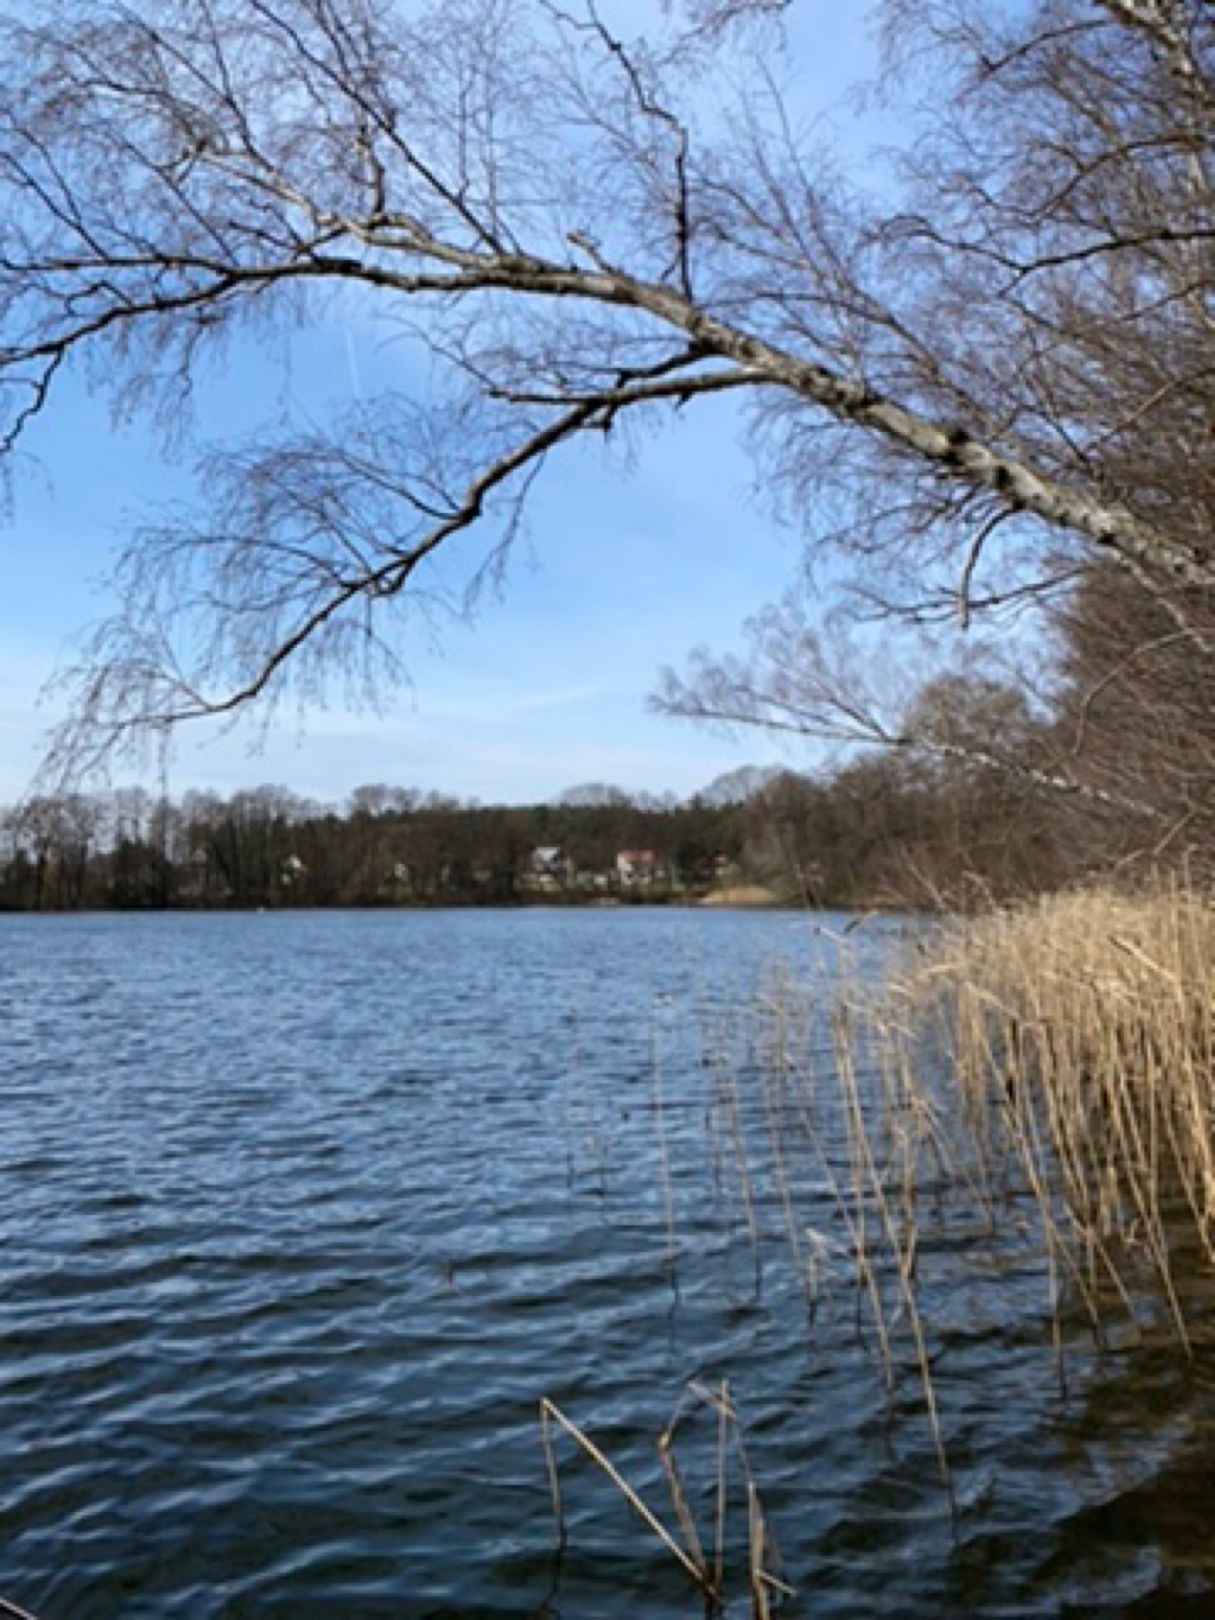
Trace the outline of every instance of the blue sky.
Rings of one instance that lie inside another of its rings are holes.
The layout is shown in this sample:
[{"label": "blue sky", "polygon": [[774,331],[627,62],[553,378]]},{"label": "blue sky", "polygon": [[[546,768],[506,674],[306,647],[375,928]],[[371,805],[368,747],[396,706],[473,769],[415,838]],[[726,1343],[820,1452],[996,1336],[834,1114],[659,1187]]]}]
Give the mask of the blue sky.
[{"label": "blue sky", "polygon": [[[185,729],[176,746],[170,786],[219,789],[277,780],[308,796],[337,801],[359,783],[387,781],[495,801],[534,801],[589,780],[684,794],[742,763],[795,759],[758,734],[733,742],[646,711],[661,665],[679,662],[695,643],[729,646],[745,618],[782,591],[799,561],[798,537],[777,527],[753,488],[754,470],[739,442],[734,406],[722,401],[702,405],[650,444],[627,471],[590,446],[552,460],[532,502],[527,534],[516,552],[501,597],[487,597],[472,626],[450,625],[434,638],[413,634],[400,646],[412,681],[375,716],[332,709],[280,716],[268,732],[248,724],[218,735],[213,728]],[[39,695],[81,631],[106,611],[105,573],[125,523],[150,503],[189,490],[188,480],[145,421],[116,428],[104,403],[71,379],[31,438],[0,543],[0,802],[17,798],[27,787],[57,703]],[[285,340],[276,357],[238,345],[200,392],[200,427],[248,428],[284,409],[319,417],[380,379],[408,377],[409,362],[352,313]],[[808,112],[829,110],[840,143],[862,150],[841,99],[869,62],[859,6],[816,5],[802,12],[807,76],[798,99]]]}]

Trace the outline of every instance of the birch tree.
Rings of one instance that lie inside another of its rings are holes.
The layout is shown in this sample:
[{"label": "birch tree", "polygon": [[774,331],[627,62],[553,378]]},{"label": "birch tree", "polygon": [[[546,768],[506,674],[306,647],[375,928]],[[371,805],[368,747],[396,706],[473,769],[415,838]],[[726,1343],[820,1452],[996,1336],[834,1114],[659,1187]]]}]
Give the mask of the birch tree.
[{"label": "birch tree", "polygon": [[792,54],[797,8],[752,0],[655,8],[641,33],[590,0],[46,0],[32,0],[0,27],[0,435],[11,454],[74,371],[127,408],[172,416],[223,344],[313,317],[336,297],[357,298],[428,345],[437,382],[423,399],[388,394],[327,427],[206,453],[195,513],[133,531],[119,565],[120,603],[76,673],[66,755],[84,763],[190,717],[223,714],[342,678],[358,685],[393,673],[402,611],[425,597],[436,556],[459,547],[482,569],[502,561],[542,468],[571,445],[722,394],[737,396],[772,496],[802,525],[811,550],[835,544],[868,561],[893,612],[974,618],[1011,601],[1047,599],[1106,569],[1201,660],[1211,658],[1215,585],[1210,456],[1215,408],[1215,13],[1201,0],[891,0],[874,10],[908,136],[893,179],[869,197],[802,129]]}]

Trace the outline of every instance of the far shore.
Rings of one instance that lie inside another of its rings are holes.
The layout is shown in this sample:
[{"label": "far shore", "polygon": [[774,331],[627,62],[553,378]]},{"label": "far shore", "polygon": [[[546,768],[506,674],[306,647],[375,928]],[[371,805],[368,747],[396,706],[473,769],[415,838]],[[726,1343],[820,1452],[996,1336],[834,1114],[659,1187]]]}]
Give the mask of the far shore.
[{"label": "far shore", "polygon": [[[757,909],[777,908],[783,905],[789,908],[793,903],[784,901],[770,888],[757,884],[738,884],[723,887],[709,892],[697,900],[697,905],[709,907],[731,907]],[[799,902],[794,909],[803,909]]]},{"label": "far shore", "polygon": [[475,898],[457,895],[420,896],[381,901],[353,900],[331,904],[293,903],[283,897],[268,897],[263,901],[202,903],[192,900],[134,906],[50,905],[24,907],[0,904],[0,916],[200,914],[284,914],[306,911],[369,911],[505,910],[658,909],[832,910],[841,908],[784,898],[765,885],[742,883],[702,892],[661,892],[645,894],[530,893],[524,895]]}]

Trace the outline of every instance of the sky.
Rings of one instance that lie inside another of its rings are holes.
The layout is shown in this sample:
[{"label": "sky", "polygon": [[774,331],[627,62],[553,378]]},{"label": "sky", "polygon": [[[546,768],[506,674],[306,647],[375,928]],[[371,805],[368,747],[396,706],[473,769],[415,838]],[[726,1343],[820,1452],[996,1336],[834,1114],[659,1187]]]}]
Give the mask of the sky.
[{"label": "sky", "polygon": [[[551,459],[530,505],[529,522],[500,594],[485,598],[473,624],[453,623],[432,636],[408,632],[399,649],[411,680],[373,715],[332,708],[282,715],[266,730],[256,720],[221,732],[214,725],[182,728],[170,762],[169,789],[232,789],[275,781],[311,798],[337,802],[362,783],[388,782],[493,802],[538,802],[589,780],[684,796],[743,763],[806,763],[757,732],[732,740],[650,712],[646,702],[665,663],[679,666],[694,645],[735,646],[743,620],[782,593],[800,560],[799,536],[780,527],[758,497],[734,405],[707,400],[647,445],[626,470],[590,446]],[[106,574],[125,527],[156,503],[189,492],[188,472],[143,420],[116,426],[104,402],[71,377],[24,446],[12,510],[0,531],[0,802],[13,802],[27,790],[60,705],[47,684],[107,605]],[[380,381],[409,382],[411,362],[353,310],[284,340],[275,357],[239,342],[199,390],[200,433],[248,430],[285,408],[320,419]],[[807,115],[827,114],[837,143],[860,154],[868,137],[843,106],[846,91],[871,65],[861,7],[811,2],[800,15],[805,76],[796,96]]]}]

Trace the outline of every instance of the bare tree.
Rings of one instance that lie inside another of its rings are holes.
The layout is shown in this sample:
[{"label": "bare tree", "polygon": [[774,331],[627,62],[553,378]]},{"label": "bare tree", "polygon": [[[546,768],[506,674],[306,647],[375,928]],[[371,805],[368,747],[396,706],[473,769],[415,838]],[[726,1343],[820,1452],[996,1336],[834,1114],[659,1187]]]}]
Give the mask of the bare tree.
[{"label": "bare tree", "polygon": [[1072,797],[1143,820],[1159,814],[1149,798],[1105,787],[1075,769],[1074,750],[1065,749],[1045,715],[1033,715],[1020,688],[974,669],[957,668],[925,678],[922,665],[876,654],[838,628],[828,636],[810,614],[802,594],[792,591],[782,602],[762,612],[745,626],[746,652],[718,656],[703,648],[693,652],[684,675],[668,668],[654,702],[660,711],[725,729],[752,727],[805,742],[839,745],[844,751],[870,750],[911,755],[957,771],[987,771],[1056,796]]},{"label": "bare tree", "polygon": [[[435,553],[477,534],[477,571],[499,559],[544,460],[569,442],[727,391],[748,402],[769,482],[816,542],[834,538],[881,562],[896,610],[940,600],[945,578],[963,620],[985,605],[1057,591],[1104,558],[1201,658],[1211,658],[1215,585],[1210,454],[1215,405],[1215,16],[1204,0],[890,0],[880,9],[910,129],[896,198],[867,199],[805,138],[764,53],[777,48],[765,0],[669,8],[663,28],[625,39],[590,0],[449,0],[430,6],[372,0],[37,0],[0,29],[0,394],[9,449],[54,401],[63,372],[79,367],[123,407],[175,407],[207,355],[245,329],[305,318],[328,298],[351,295],[422,336],[438,364],[441,391],[421,403],[388,397],[325,434],[229,450],[204,461],[202,513],[136,532],[118,569],[123,603],[75,677],[75,720],[62,741],[74,761],[101,757],[135,733],[313,686],[337,669],[361,685],[393,664],[384,610],[426,600]],[[915,84],[927,69],[931,92],[917,114]]]}]

